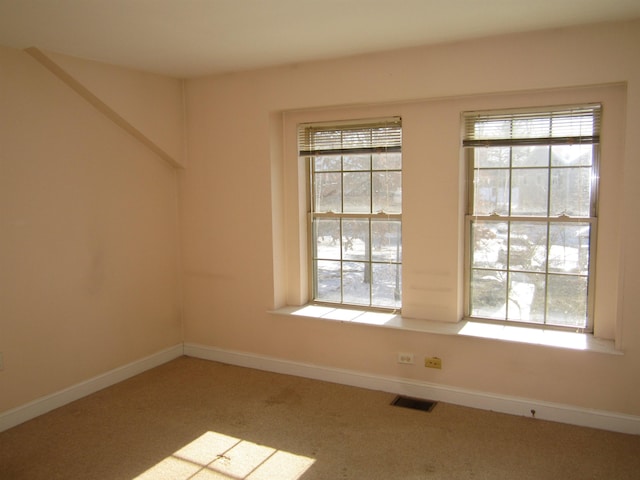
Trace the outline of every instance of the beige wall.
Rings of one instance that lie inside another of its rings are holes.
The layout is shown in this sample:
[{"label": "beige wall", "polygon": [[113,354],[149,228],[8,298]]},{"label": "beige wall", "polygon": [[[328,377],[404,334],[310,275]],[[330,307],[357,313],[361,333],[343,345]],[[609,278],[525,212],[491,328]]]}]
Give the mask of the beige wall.
[{"label": "beige wall", "polygon": [[42,52],[100,99],[165,153],[177,166],[186,166],[184,103],[182,92],[182,82],[172,78],[137,71],[49,52]]},{"label": "beige wall", "polygon": [[[0,372],[0,411],[5,411],[182,342],[179,289],[177,185],[175,169],[115,124],[25,52],[0,47],[0,349],[4,358],[4,370]],[[181,103],[181,82],[132,76],[142,89],[146,81],[151,91],[161,83],[162,94],[142,101],[164,105],[167,111]],[[128,71],[111,70],[115,96]],[[104,82],[109,83],[110,71],[99,69]],[[119,92],[126,97],[131,92],[123,87]],[[172,138],[182,135],[180,129]]]},{"label": "beige wall", "polygon": [[[633,22],[501,37],[199,79],[187,82],[189,168],[180,173],[184,277],[185,341],[321,365],[410,378],[481,391],[639,415],[640,411],[640,326],[638,321],[640,252],[633,241],[640,233],[638,209],[640,105],[640,23]],[[298,251],[296,170],[287,154],[293,141],[282,118],[331,118],[331,107],[338,116],[371,106],[385,110],[403,110],[406,136],[416,139],[422,135],[433,140],[405,142],[404,227],[405,256],[404,293],[411,316],[450,321],[461,315],[460,200],[459,112],[472,107],[490,108],[513,101],[521,107],[538,102],[529,92],[552,94],[553,103],[570,103],[582,86],[618,84],[610,100],[613,113],[610,124],[627,136],[621,140],[612,131],[603,144],[610,159],[602,199],[607,209],[601,254],[612,261],[603,265],[599,287],[601,320],[595,332],[615,339],[625,355],[619,356],[477,339],[425,334],[270,315],[268,309],[302,300],[300,272],[304,270],[304,252]],[[445,364],[442,371],[396,365],[397,351],[440,356]]]}]

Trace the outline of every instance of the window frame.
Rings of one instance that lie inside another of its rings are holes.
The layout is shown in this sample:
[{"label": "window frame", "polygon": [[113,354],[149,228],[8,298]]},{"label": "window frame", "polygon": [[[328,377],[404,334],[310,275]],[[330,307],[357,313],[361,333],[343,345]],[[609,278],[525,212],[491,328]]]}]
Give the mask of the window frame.
[{"label": "window frame", "polygon": [[[402,156],[402,118],[397,117],[371,118],[356,120],[303,123],[297,125],[299,158],[304,160],[305,175],[308,180],[306,196],[307,214],[306,228],[307,232],[308,286],[309,303],[351,309],[363,309],[373,311],[400,312],[402,303],[402,199],[399,212],[374,211],[374,173],[379,172],[396,172],[400,174],[400,182],[402,186],[402,159],[399,168],[374,168],[374,155],[389,153],[398,153]],[[372,277],[375,264],[393,264],[397,270],[395,295],[400,304],[388,306],[374,303],[373,290],[373,282],[369,283],[369,304],[345,301],[344,295],[342,265],[350,261],[364,264]],[[323,260],[318,257],[314,231],[316,220],[339,220],[340,233],[339,244],[340,258],[332,261],[339,261],[341,266],[340,281],[340,300],[335,302],[318,298],[317,261]],[[386,140],[386,145],[374,141],[369,147],[334,148],[330,145],[321,145],[319,150],[315,151],[309,138],[310,134],[316,131],[336,130],[345,132],[389,127],[394,130]],[[373,259],[373,226],[375,222],[384,220],[398,222],[399,245],[400,255],[393,261],[382,261]],[[344,174],[363,172],[369,173],[369,212],[344,212]],[[370,240],[366,252],[367,258],[362,260],[350,260],[344,258],[343,241],[343,221],[368,219],[368,236]],[[340,211],[316,211],[315,206],[316,197],[314,175],[319,172],[338,173],[341,179],[340,190],[341,206]],[[353,170],[345,168],[344,158],[350,155],[370,155],[369,168]],[[340,168],[317,172],[314,166],[314,158],[332,156],[340,158]]]},{"label": "window frame", "polygon": [[[600,130],[602,103],[528,108],[517,108],[506,110],[489,110],[478,112],[462,112],[465,177],[464,252],[464,316],[468,319],[504,325],[532,326],[540,328],[578,331],[582,333],[594,333],[595,295],[598,225],[600,151]],[[506,261],[504,267],[494,269],[498,271],[504,271],[507,276],[505,284],[505,318],[489,318],[472,315],[472,310],[473,234],[472,228],[474,221],[493,221],[506,223],[509,233],[512,225],[525,222],[546,224],[545,264],[544,273],[545,282],[543,323],[511,319],[508,314],[510,279],[511,273],[532,273],[525,270],[512,269],[509,263],[510,255],[510,233],[507,234]],[[551,217],[551,201],[552,189],[548,188],[546,195],[547,215],[512,215],[511,211],[512,203],[511,194],[513,171],[532,167],[513,167],[513,147],[527,145],[547,146],[549,150],[549,161],[543,168],[547,171],[548,186],[552,184],[553,170],[571,167],[554,166],[551,158],[553,145],[576,145],[574,144],[591,145],[590,188],[589,216],[569,216],[564,213]],[[571,274],[569,275],[586,277],[587,284],[586,295],[586,317],[584,326],[566,325],[547,323],[549,314],[548,293],[547,287],[550,276],[561,275],[556,272],[550,272],[549,265],[550,228],[553,224],[581,223],[589,225],[589,250],[587,275]],[[511,118],[510,122],[519,115],[529,115],[534,119],[537,115],[553,117],[554,112],[588,109],[593,113],[594,127],[594,135],[578,139],[533,137],[527,140],[513,141],[497,137],[490,140],[474,139],[470,129],[474,122],[472,118]],[[475,154],[477,149],[487,146],[501,146],[510,148],[508,165],[500,168],[508,172],[509,191],[508,214],[478,214],[474,212],[475,188]]]}]

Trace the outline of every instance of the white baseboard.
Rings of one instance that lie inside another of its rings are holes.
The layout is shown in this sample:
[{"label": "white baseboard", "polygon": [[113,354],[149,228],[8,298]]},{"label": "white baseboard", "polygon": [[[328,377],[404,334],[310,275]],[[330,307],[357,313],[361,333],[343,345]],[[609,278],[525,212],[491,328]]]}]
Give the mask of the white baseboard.
[{"label": "white baseboard", "polygon": [[97,376],[57,392],[35,400],[26,404],[0,414],[0,432],[5,430],[81,398],[172,360],[183,355],[183,344],[179,344]]},{"label": "white baseboard", "polygon": [[532,410],[535,411],[535,418],[569,424],[636,435],[640,435],[640,416],[636,416],[521,398],[470,390],[397,377],[384,376],[289,361],[276,358],[200,345],[184,343],[184,354],[188,356],[256,369],[308,378],[392,393],[399,394],[475,408],[522,416],[532,417]]},{"label": "white baseboard", "polygon": [[640,435],[640,416],[636,416],[521,398],[470,390],[398,377],[384,376],[349,370],[313,365],[253,354],[194,344],[185,343],[174,346],[65,389],[0,414],[0,432],[95,392],[179,357],[183,355],[261,370],[297,376],[346,385],[427,399],[515,415],[532,417],[531,410],[535,410],[535,418],[629,434]]}]

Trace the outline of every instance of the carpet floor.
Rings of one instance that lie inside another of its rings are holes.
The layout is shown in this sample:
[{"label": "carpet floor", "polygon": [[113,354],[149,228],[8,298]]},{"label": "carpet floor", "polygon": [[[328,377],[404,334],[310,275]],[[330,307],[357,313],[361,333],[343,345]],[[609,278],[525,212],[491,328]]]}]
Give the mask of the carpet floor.
[{"label": "carpet floor", "polygon": [[396,395],[291,376],[276,374],[186,357],[180,358],[0,433],[0,480],[76,479],[279,480],[475,479],[640,480],[640,437],[439,403],[429,412],[389,405]]}]

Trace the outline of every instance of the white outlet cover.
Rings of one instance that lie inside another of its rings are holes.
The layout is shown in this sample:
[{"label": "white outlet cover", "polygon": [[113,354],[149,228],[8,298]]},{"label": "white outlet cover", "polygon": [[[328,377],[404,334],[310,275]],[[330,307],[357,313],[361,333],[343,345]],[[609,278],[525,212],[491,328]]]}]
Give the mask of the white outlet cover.
[{"label": "white outlet cover", "polygon": [[397,355],[397,362],[403,364],[413,364],[414,362],[414,354],[412,353],[400,352]]}]

